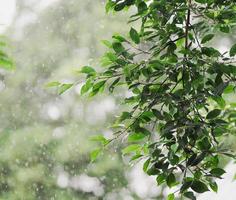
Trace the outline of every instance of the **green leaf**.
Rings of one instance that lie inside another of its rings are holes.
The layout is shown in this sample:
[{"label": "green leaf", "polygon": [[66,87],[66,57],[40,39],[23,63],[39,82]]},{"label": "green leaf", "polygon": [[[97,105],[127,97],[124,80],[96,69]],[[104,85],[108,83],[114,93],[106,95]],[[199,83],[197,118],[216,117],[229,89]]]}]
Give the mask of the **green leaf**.
[{"label": "green leaf", "polygon": [[198,180],[192,182],[194,183],[192,183],[191,187],[195,192],[199,193],[203,193],[207,191],[209,191],[209,190],[205,183],[204,183],[200,181],[196,181]]},{"label": "green leaf", "polygon": [[153,165],[152,167],[148,169],[146,173],[150,176],[157,176],[155,175],[159,174],[160,171]]},{"label": "green leaf", "polygon": [[53,81],[55,82],[50,82],[45,85],[47,87],[57,87],[61,85],[61,83],[57,81]]},{"label": "green leaf", "polygon": [[121,43],[127,41],[124,37],[118,34],[116,34],[111,37]]},{"label": "green leaf", "polygon": [[150,163],[150,159],[151,161],[150,157],[149,159],[147,159],[143,165],[143,171],[146,172],[147,172],[148,167]]},{"label": "green leaf", "polygon": [[210,187],[213,191],[217,193],[218,191],[218,186],[216,182],[215,181],[210,183]]},{"label": "green leaf", "polygon": [[164,117],[159,110],[153,109],[152,110],[153,114],[155,115],[157,119],[162,120],[164,119]]},{"label": "green leaf", "polygon": [[229,94],[234,92],[235,86],[233,85],[229,85],[225,88],[223,93],[225,94]]},{"label": "green leaf", "polygon": [[209,150],[211,147],[211,145],[209,141],[208,137],[205,137],[199,141],[198,144],[199,148],[202,150]]},{"label": "green leaf", "polygon": [[215,109],[211,111],[207,114],[206,118],[209,119],[213,119],[220,115],[221,114],[221,110],[217,109]]},{"label": "green leaf", "polygon": [[82,73],[83,73],[91,75],[96,73],[96,72],[92,67],[88,66],[83,66],[85,67],[81,67],[83,68],[79,71]]},{"label": "green leaf", "polygon": [[92,87],[93,86],[90,79],[89,78],[86,82],[81,88],[80,94],[82,95],[89,91]]},{"label": "green leaf", "polygon": [[115,62],[118,58],[117,57],[114,53],[110,52],[107,52],[104,57],[105,59],[105,57],[111,61],[111,62]]},{"label": "green leaf", "polygon": [[127,112],[122,112],[121,116],[119,118],[120,123],[121,122],[125,120],[130,119],[132,117],[131,113]]},{"label": "green leaf", "polygon": [[215,96],[217,97],[212,97],[213,100],[218,104],[220,108],[223,108],[221,109],[225,108],[226,104],[225,100],[220,96]]},{"label": "green leaf", "polygon": [[205,35],[202,40],[201,42],[202,44],[206,43],[214,38],[214,34],[207,34],[209,35]]},{"label": "green leaf", "polygon": [[166,182],[169,188],[170,186],[170,188],[173,187],[176,183],[176,179],[174,174],[172,173],[171,173],[167,176],[166,181]]},{"label": "green leaf", "polygon": [[112,48],[112,43],[110,41],[106,40],[103,40],[101,41],[106,47],[111,48]]},{"label": "green leaf", "polygon": [[163,174],[161,174],[157,176],[156,180],[158,185],[160,185],[165,182],[166,176]]},{"label": "green leaf", "polygon": [[120,81],[120,77],[116,79],[112,82],[112,83],[109,88],[109,91],[112,93],[115,87],[119,82]]},{"label": "green leaf", "polygon": [[167,200],[174,200],[175,199],[175,195],[172,193],[167,196]]},{"label": "green leaf", "polygon": [[122,2],[118,4],[116,4],[116,7],[115,5],[114,10],[118,12],[119,11],[123,10],[125,8],[126,4],[126,2]]},{"label": "green leaf", "polygon": [[138,144],[132,144],[134,145],[130,145],[123,149],[122,152],[124,155],[127,154],[128,154],[132,152],[134,152],[140,149],[142,147]]},{"label": "green leaf", "polygon": [[63,94],[65,92],[73,86],[73,84],[63,84],[59,87],[58,91],[59,95]]},{"label": "green leaf", "polygon": [[231,47],[230,52],[230,56],[232,57],[236,55],[236,44],[235,44]]},{"label": "green leaf", "polygon": [[12,61],[4,58],[0,58],[0,68],[2,68],[8,70],[13,70],[14,69],[14,65],[13,65]]},{"label": "green leaf", "polygon": [[129,135],[128,137],[128,141],[131,142],[139,141],[145,138],[147,135],[139,132],[140,133],[134,133]]},{"label": "green leaf", "polygon": [[185,192],[183,195],[187,198],[192,200],[196,200],[196,197],[195,197],[193,192]]},{"label": "green leaf", "polygon": [[201,49],[203,54],[204,54],[209,57],[219,57],[221,55],[219,51],[218,50],[211,47],[202,47]]},{"label": "green leaf", "polygon": [[219,168],[215,168],[211,170],[210,173],[211,174],[214,176],[219,177],[220,177],[225,173],[226,173],[223,169]]},{"label": "green leaf", "polygon": [[106,81],[101,81],[97,82],[97,83],[93,85],[92,92],[89,94],[92,96],[96,95],[98,92],[102,92],[104,90]]},{"label": "green leaf", "polygon": [[102,145],[105,145],[110,141],[108,140],[102,135],[94,135],[96,136],[91,136],[90,139],[92,141],[100,142]]},{"label": "green leaf", "polygon": [[182,193],[188,189],[191,185],[192,184],[192,180],[190,180],[186,179],[186,181],[185,179],[180,189],[181,194]]},{"label": "green leaf", "polygon": [[203,152],[198,155],[192,162],[190,165],[192,166],[196,166],[197,165],[201,162],[203,161],[206,156],[206,154],[204,150]]},{"label": "green leaf", "polygon": [[90,154],[90,158],[91,162],[94,162],[100,154],[101,153],[101,149],[97,149],[93,150]]},{"label": "green leaf", "polygon": [[130,32],[130,36],[133,41],[137,44],[141,43],[140,42],[140,38],[138,32],[133,28],[131,28]]},{"label": "green leaf", "polygon": [[220,31],[224,33],[229,33],[230,31],[230,27],[228,25],[222,24],[220,27]]},{"label": "green leaf", "polygon": [[115,2],[109,0],[109,2],[108,0],[105,7],[106,13],[107,13],[113,9],[115,5]]},{"label": "green leaf", "polygon": [[114,42],[112,45],[113,48],[115,52],[119,54],[125,51],[125,49],[120,42]]},{"label": "green leaf", "polygon": [[196,2],[204,4],[207,3],[207,0],[195,0]]},{"label": "green leaf", "polygon": [[141,154],[137,154],[131,157],[133,158],[130,159],[130,163],[132,161],[134,161],[144,156]]}]

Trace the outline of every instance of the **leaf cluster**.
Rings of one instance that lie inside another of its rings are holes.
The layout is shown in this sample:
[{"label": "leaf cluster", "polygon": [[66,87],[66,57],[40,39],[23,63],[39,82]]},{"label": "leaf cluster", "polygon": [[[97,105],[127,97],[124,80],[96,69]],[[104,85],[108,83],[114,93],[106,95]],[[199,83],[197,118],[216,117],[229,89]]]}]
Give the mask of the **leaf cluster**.
[{"label": "leaf cluster", "polygon": [[[118,129],[113,139],[105,142],[105,146],[111,143],[117,138],[127,136],[128,146],[122,152],[131,156],[131,161],[139,159],[146,158],[144,165],[144,170],[147,174],[156,176],[158,185],[165,184],[169,187],[179,186],[178,193],[190,199],[196,199],[194,192],[203,193],[211,189],[217,193],[216,178],[221,178],[225,171],[219,167],[219,161],[222,155],[235,159],[234,155],[225,150],[220,142],[222,137],[229,132],[230,122],[229,112],[226,108],[227,103],[224,98],[224,94],[234,93],[236,70],[235,62],[236,44],[232,46],[227,52],[221,53],[213,44],[215,33],[222,32],[227,35],[236,24],[236,4],[229,0],[121,0],[108,0],[106,7],[107,12],[111,11],[118,12],[126,10],[133,5],[136,9],[136,13],[130,17],[129,23],[136,21],[140,24],[139,30],[131,26],[128,37],[115,34],[112,41],[102,41],[108,48],[101,62],[104,69],[100,74],[90,67],[84,67],[81,71],[87,75],[87,80],[81,90],[82,94],[88,93],[93,96],[107,88],[111,93],[121,85],[125,85],[132,95],[124,99],[124,103],[132,106],[131,110],[123,112],[117,122],[125,127]],[[174,199],[176,194],[170,194],[167,199]],[[212,100],[217,105],[212,107]],[[94,159],[97,155],[97,151],[93,155]],[[105,141],[103,137],[101,143]]]}]

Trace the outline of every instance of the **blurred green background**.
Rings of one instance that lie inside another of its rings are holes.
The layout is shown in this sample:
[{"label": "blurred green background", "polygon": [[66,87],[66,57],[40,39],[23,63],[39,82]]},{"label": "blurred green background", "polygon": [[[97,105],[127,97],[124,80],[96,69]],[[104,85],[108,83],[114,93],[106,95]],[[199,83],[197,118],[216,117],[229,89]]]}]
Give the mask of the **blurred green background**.
[{"label": "blurred green background", "polygon": [[89,142],[89,137],[93,134],[104,133],[109,137],[112,133],[108,127],[109,123],[116,114],[119,108],[114,97],[104,95],[91,99],[82,98],[79,94],[81,83],[60,97],[55,90],[46,88],[45,84],[54,80],[71,83],[81,78],[77,72],[82,65],[98,65],[99,58],[106,49],[101,43],[101,39],[110,39],[113,32],[125,32],[127,16],[122,15],[105,15],[104,1],[85,0],[67,0],[55,1],[50,5],[42,6],[40,1],[18,0],[16,4],[16,11],[12,22],[4,34],[8,36],[9,51],[15,62],[16,68],[14,72],[8,72],[1,69],[0,128],[0,199],[18,200],[49,199],[53,200],[90,199],[127,199],[132,197],[139,199],[133,191],[128,189],[127,173],[129,169],[125,168],[120,155],[113,148],[110,153],[101,157],[96,163],[90,163],[89,153],[94,147],[94,143]]},{"label": "blurred green background", "polygon": [[79,96],[81,83],[69,91],[59,96],[55,90],[46,88],[45,84],[54,80],[69,83],[82,80],[78,70],[85,65],[99,66],[99,60],[106,48],[102,45],[101,40],[111,38],[112,34],[117,32],[126,34],[128,27],[127,23],[128,13],[105,15],[104,0],[58,0],[46,6],[41,3],[44,1],[28,0],[16,0],[16,9],[13,20],[5,32],[8,38],[8,50],[15,62],[16,68],[12,73],[1,69],[0,74],[0,125],[0,200],[53,200],[92,199],[121,200],[144,199],[164,199],[166,192],[156,186],[155,180],[144,175],[139,166],[131,168],[119,153],[119,146],[111,148],[108,153],[100,157],[96,163],[90,163],[89,153],[96,145],[88,140],[90,135],[102,133],[111,138],[112,132],[109,128],[110,123],[120,111],[119,100],[123,95],[129,95],[124,92],[118,93],[114,96],[103,94],[92,99]]}]

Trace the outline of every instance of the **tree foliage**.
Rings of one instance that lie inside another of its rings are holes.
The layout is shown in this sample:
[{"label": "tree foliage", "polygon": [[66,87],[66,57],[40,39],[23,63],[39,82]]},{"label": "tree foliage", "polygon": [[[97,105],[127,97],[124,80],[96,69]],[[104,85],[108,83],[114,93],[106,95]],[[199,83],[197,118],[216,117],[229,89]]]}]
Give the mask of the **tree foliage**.
[{"label": "tree foliage", "polygon": [[9,56],[5,53],[7,44],[6,45],[5,38],[1,37],[0,38],[0,68],[7,69],[5,70],[10,70],[14,69],[14,65],[13,62]]},{"label": "tree foliage", "polygon": [[[136,7],[136,12],[129,18],[129,23],[138,23],[140,28],[131,27],[128,37],[116,34],[111,42],[107,41],[102,41],[109,49],[102,58],[103,72],[97,72],[92,68],[87,66],[82,68],[81,73],[87,74],[87,79],[80,92],[92,96],[104,91],[107,87],[111,94],[118,86],[124,86],[131,92],[131,96],[124,99],[124,103],[132,107],[122,113],[114,125],[115,132],[113,140],[102,137],[97,137],[97,141],[104,147],[120,138],[127,138],[128,146],[124,148],[122,152],[131,156],[131,161],[142,159],[146,159],[143,169],[147,174],[156,176],[158,185],[165,184],[169,187],[178,186],[177,192],[189,199],[196,199],[195,193],[203,193],[210,190],[217,192],[216,178],[221,178],[225,171],[219,167],[220,156],[227,156],[235,160],[234,155],[227,150],[221,140],[230,133],[230,129],[235,125],[235,112],[225,100],[224,94],[234,93],[236,70],[235,61],[236,49],[235,43],[227,52],[220,52],[212,42],[217,32],[230,33],[236,22],[236,5],[230,0],[115,0],[109,0],[106,5],[107,12],[117,12],[126,10],[130,7]],[[92,159],[95,159],[99,151],[92,152]],[[167,199],[174,199],[175,193],[169,195]]]}]

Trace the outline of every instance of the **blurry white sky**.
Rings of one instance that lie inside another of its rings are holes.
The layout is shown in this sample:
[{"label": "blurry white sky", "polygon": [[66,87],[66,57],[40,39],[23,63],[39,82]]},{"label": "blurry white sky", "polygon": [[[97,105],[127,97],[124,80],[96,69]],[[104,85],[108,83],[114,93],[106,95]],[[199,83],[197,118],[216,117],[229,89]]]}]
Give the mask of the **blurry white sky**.
[{"label": "blurry white sky", "polygon": [[[221,199],[230,200],[235,200],[236,198],[236,181],[232,182],[233,177],[236,172],[236,166],[232,164],[231,164],[226,167],[226,171],[229,173],[225,175],[225,179],[218,181],[219,185],[219,190],[218,194],[215,194],[211,192],[204,194],[199,197],[199,200],[223,200]],[[13,19],[16,7],[16,0],[0,0],[0,33],[2,33],[12,21]],[[40,7],[42,9],[49,5],[50,4],[56,1],[57,0],[37,0]],[[27,0],[31,2],[35,0]]]},{"label": "blurry white sky", "polygon": [[11,22],[14,16],[15,8],[15,0],[0,0],[0,33],[2,33]]},{"label": "blurry white sky", "polygon": [[[16,4],[17,0],[0,0],[0,33],[2,33],[12,21],[13,19],[16,8]],[[59,0],[27,0],[26,2],[28,3],[29,1],[29,5],[33,5],[34,3],[36,6],[37,4],[35,12],[36,10],[38,11],[42,10],[49,5]]]}]

